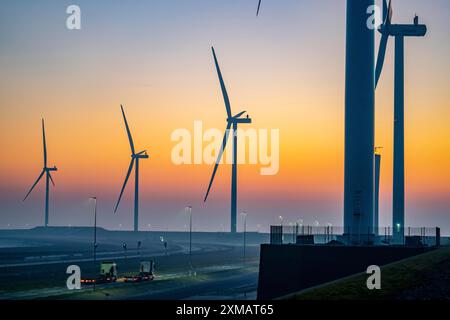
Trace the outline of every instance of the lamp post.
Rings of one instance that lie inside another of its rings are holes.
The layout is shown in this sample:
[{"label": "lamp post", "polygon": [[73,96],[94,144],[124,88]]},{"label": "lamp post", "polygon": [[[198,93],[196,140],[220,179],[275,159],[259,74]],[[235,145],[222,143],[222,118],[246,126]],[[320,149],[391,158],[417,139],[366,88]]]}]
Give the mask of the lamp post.
[{"label": "lamp post", "polygon": [[97,197],[90,197],[90,199],[94,201],[94,240],[93,244],[94,250],[94,264],[96,261],[96,257],[97,239]]},{"label": "lamp post", "polygon": [[302,236],[303,235],[303,219],[298,219],[296,225],[297,223],[297,235],[299,232],[299,227],[301,227],[302,229],[301,228],[302,232]]},{"label": "lamp post", "polygon": [[165,256],[167,256],[167,241],[163,238],[165,237],[161,236],[160,239],[165,249]]},{"label": "lamp post", "polygon": [[192,207],[190,206],[186,206],[185,209],[189,216],[189,255],[191,258],[192,248]]},{"label": "lamp post", "polygon": [[127,256],[127,245],[124,241],[123,245],[124,253],[124,257],[126,260]]},{"label": "lamp post", "polygon": [[243,216],[244,222],[244,228],[243,232],[244,238],[243,236],[244,245],[243,249],[244,253],[244,265],[245,267],[246,259],[246,227],[247,215],[248,215],[246,211],[244,211],[240,214]]},{"label": "lamp post", "polygon": [[332,240],[333,230],[333,225],[331,223],[327,223],[327,230],[326,228],[327,234],[327,239],[326,241],[328,242]]},{"label": "lamp post", "polygon": [[281,239],[281,243],[282,245],[284,240],[283,229],[283,218],[281,215],[278,217],[280,221],[280,225]]},{"label": "lamp post", "polygon": [[[97,243],[97,197],[89,197],[91,198],[89,199],[94,201],[94,233],[93,250],[93,254],[94,266],[95,268],[96,260],[96,252],[98,244]],[[94,280],[93,291],[95,291],[95,282]]]}]

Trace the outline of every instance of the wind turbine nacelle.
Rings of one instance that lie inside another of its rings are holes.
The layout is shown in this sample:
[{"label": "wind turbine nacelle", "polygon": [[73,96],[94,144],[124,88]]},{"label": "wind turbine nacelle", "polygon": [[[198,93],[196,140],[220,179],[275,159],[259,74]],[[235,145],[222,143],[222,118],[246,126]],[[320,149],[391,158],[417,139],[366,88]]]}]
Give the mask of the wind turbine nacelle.
[{"label": "wind turbine nacelle", "polygon": [[46,168],[47,171],[58,171],[57,167],[55,166],[52,168]]},{"label": "wind turbine nacelle", "polygon": [[131,156],[133,157],[131,158],[138,159],[148,159],[149,157],[149,155],[147,154],[136,154]]},{"label": "wind turbine nacelle", "polygon": [[[394,24],[396,25],[391,25],[388,27],[389,35],[394,36],[415,37],[421,37],[425,36],[427,32],[427,28],[426,25],[403,24],[402,24]],[[382,32],[381,29],[380,32]]]},{"label": "wind turbine nacelle", "polygon": [[227,121],[233,123],[238,123],[236,124],[243,123],[248,124],[252,123],[252,119],[250,118],[228,118]]}]

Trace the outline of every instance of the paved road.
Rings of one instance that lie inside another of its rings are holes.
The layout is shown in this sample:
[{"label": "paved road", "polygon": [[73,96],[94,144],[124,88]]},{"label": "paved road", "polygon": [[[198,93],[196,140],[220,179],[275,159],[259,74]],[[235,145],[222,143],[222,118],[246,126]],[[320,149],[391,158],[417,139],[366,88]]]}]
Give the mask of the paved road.
[{"label": "paved road", "polygon": [[[254,298],[252,293],[256,292],[258,277],[256,266],[243,268],[242,263],[238,265],[210,266],[196,269],[198,280],[195,276],[187,277],[187,271],[171,273],[162,273],[157,275],[156,280],[148,283],[141,283],[139,289],[139,294],[133,293],[137,289],[131,284],[120,282],[109,284],[97,285],[97,291],[107,291],[111,293],[109,297],[111,299],[145,300],[184,299],[212,299],[218,296],[225,299],[244,299],[244,293],[249,293],[248,298]],[[81,291],[73,291],[69,293],[66,287],[57,287],[5,293],[0,293],[0,300],[34,299],[43,298],[50,298],[65,295],[70,299],[72,294],[89,293],[92,291],[92,287],[83,287]],[[165,283],[157,289],[152,284],[157,282]],[[187,286],[185,282],[182,282],[188,278],[192,280]],[[120,294],[116,294],[114,289],[120,289]],[[74,296],[74,298],[83,299],[83,296]],[[181,280],[179,285],[175,284],[177,279]],[[128,292],[126,288],[130,288],[133,291]],[[208,276],[206,280],[200,276]],[[163,282],[167,280],[172,280],[169,282]]]},{"label": "paved road", "polygon": [[243,273],[239,272],[241,269],[235,269],[237,275],[231,275],[222,277],[219,275],[214,275],[212,280],[208,280],[200,281],[196,283],[176,288],[172,288],[155,292],[149,291],[138,295],[127,297],[127,299],[138,300],[165,300],[170,299],[179,300],[183,299],[188,300],[198,300],[223,299],[227,300],[236,299],[256,299],[256,293],[258,281],[258,274],[257,270],[248,271]]}]

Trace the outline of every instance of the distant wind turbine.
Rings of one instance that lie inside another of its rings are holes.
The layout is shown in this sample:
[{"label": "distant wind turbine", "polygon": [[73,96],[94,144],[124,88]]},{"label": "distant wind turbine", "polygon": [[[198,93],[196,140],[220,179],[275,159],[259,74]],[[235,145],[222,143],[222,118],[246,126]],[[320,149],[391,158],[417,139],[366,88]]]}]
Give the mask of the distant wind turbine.
[{"label": "distant wind turbine", "polygon": [[399,243],[403,242],[405,217],[405,209],[404,164],[404,37],[424,37],[428,31],[426,25],[419,24],[419,19],[416,15],[412,24],[391,24],[392,12],[391,0],[388,7],[385,0],[383,2],[383,16],[384,22],[378,30],[382,35],[378,56],[375,76],[377,85],[382,72],[388,40],[390,36],[395,37],[395,55],[394,98],[394,155],[393,178],[393,230],[394,242]]},{"label": "distant wind turbine", "polygon": [[135,187],[134,210],[134,232],[138,231],[139,227],[139,159],[148,159],[149,157],[146,150],[136,153],[135,150],[133,141],[132,137],[125,114],[124,110],[121,104],[121,109],[126,129],[130,145],[131,151],[131,160],[128,171],[126,175],[125,180],[118,199],[114,212],[116,213],[124,191],[134,165],[136,162],[135,173]]},{"label": "distant wind turbine", "polygon": [[217,59],[214,48],[212,48],[212,51],[219,80],[223,96],[228,118],[227,119],[227,127],[223,139],[222,145],[216,162],[213,171],[212,176],[203,202],[206,202],[217,170],[227,143],[231,126],[233,126],[233,157],[232,172],[231,195],[231,225],[230,229],[232,233],[236,233],[237,205],[237,129],[239,123],[248,124],[253,121],[247,116],[245,119],[240,117],[246,113],[246,111],[244,111],[232,116],[230,102]]},{"label": "distant wind turbine", "polygon": [[42,119],[43,146],[44,166],[41,173],[26,195],[23,201],[25,201],[38,183],[43,176],[46,175],[46,183],[45,206],[45,227],[48,227],[49,217],[49,182],[51,181],[54,187],[55,185],[53,179],[50,172],[55,171],[57,171],[56,165],[52,168],[47,167],[47,150],[46,143],[45,128],[44,119]]}]

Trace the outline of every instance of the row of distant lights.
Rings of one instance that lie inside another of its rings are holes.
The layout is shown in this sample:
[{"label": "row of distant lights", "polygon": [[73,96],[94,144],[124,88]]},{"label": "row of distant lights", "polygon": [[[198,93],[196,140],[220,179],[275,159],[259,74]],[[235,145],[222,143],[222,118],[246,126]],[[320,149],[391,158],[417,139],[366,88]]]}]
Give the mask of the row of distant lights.
[{"label": "row of distant lights", "polygon": [[[303,221],[304,220],[300,219],[295,223],[297,225],[301,226],[303,225]],[[258,232],[261,230],[262,226],[261,224],[257,224],[257,226],[256,227]],[[320,223],[316,220],[313,225],[317,227],[320,226]],[[279,216],[279,221],[280,219],[281,224],[283,224],[283,217],[281,216]],[[8,224],[6,226],[7,228],[14,227],[14,225]],[[247,215],[247,213],[246,212],[242,212],[241,214],[243,217]],[[225,225],[221,224],[221,230],[224,231],[224,226]],[[294,223],[293,222],[289,222],[289,226],[293,226],[294,224]],[[325,224],[330,227],[334,226],[330,223]],[[150,231],[151,228],[151,224],[148,224],[147,226]],[[122,228],[123,226],[122,224],[118,224],[119,228]],[[29,227],[30,225],[31,224],[26,224],[25,227]],[[72,223],[68,225],[69,228],[72,227]],[[184,227],[187,228],[187,226],[185,223]]]},{"label": "row of distant lights", "polygon": [[[296,224],[301,226],[302,224],[303,226],[303,221],[304,220],[301,219],[297,220]],[[317,219],[314,223],[314,226],[320,226],[319,220],[318,222]],[[279,220],[281,221],[281,224],[283,224],[283,217],[281,216],[279,216]],[[242,212],[241,215],[243,216],[247,216],[247,214],[246,212]],[[257,224],[257,229],[260,229],[262,226],[263,225]],[[290,227],[291,226],[295,224],[293,222],[289,222]],[[331,227],[332,225],[331,223],[327,223],[326,225]],[[10,227],[15,225],[8,224],[5,226]],[[149,230],[151,228],[151,224],[149,224],[147,226]],[[123,225],[121,224],[118,224],[118,225],[120,229]],[[69,224],[68,227],[72,227],[72,224]],[[25,226],[27,227],[31,225],[27,224]],[[223,228],[223,224],[221,224],[222,229]],[[185,227],[187,226],[185,223]]]},{"label": "row of distant lights", "polygon": [[[295,225],[303,226],[303,219],[299,219],[295,224]],[[317,221],[314,221],[314,226],[319,227],[320,225],[319,221],[315,220]],[[283,225],[283,217],[281,216],[279,216],[280,224]],[[326,223],[326,226],[330,227],[334,226],[330,223]],[[293,222],[288,222],[289,226],[293,226],[294,224]]]}]

